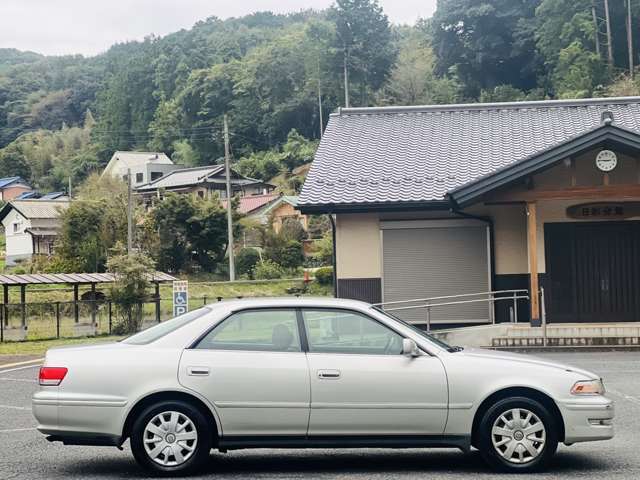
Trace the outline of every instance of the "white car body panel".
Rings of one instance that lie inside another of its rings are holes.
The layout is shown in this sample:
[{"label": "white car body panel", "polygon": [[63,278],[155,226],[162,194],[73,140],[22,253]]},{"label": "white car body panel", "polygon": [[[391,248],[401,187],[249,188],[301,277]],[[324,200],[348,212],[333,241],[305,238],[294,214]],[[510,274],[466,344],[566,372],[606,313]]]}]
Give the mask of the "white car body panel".
[{"label": "white car body panel", "polygon": [[[144,398],[157,392],[182,392],[200,400],[211,413],[220,439],[236,436],[297,437],[415,435],[470,438],[475,414],[484,400],[500,390],[517,387],[536,390],[552,399],[564,419],[565,443],[607,439],[614,435],[612,424],[595,425],[590,419],[613,419],[613,403],[604,395],[575,396],[569,393],[575,381],[598,379],[596,374],[528,356],[472,349],[451,353],[406,326],[358,301],[326,299],[285,298],[228,301],[210,305],[210,313],[147,345],[132,345],[124,343],[52,349],[47,352],[45,366],[68,367],[68,373],[59,387],[41,386],[33,397],[33,411],[41,432],[61,440],[79,437],[109,437],[116,445],[126,440],[125,422],[132,409]],[[369,315],[416,343],[424,353],[416,358],[405,356],[222,351],[190,349],[191,345],[206,331],[236,310],[270,307],[295,308],[318,307],[349,309]],[[340,370],[340,378],[319,380],[317,370]],[[205,367],[210,370],[207,376],[188,375],[188,367]]]}]

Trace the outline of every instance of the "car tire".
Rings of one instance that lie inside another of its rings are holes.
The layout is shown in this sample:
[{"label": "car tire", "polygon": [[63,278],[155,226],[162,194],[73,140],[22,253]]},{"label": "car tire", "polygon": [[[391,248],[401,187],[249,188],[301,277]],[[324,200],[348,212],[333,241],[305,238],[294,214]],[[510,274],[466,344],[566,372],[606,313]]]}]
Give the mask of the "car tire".
[{"label": "car tire", "polygon": [[477,445],[482,457],[488,465],[497,470],[515,473],[526,473],[539,471],[545,468],[556,451],[558,444],[558,432],[557,421],[545,406],[538,401],[524,397],[511,397],[499,401],[488,409],[484,414],[480,422],[477,440]]},{"label": "car tire", "polygon": [[158,402],[146,408],[138,415],[133,424],[130,441],[132,452],[138,464],[147,470],[163,476],[191,474],[200,469],[208,459],[212,446],[213,432],[204,414],[197,408],[185,401],[176,400]]}]

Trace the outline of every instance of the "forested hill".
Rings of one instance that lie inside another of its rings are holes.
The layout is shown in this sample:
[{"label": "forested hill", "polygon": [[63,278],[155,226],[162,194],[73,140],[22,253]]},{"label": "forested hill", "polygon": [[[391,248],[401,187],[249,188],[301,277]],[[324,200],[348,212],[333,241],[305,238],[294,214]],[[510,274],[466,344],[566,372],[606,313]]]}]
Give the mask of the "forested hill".
[{"label": "forested hill", "polygon": [[[23,175],[41,189],[62,189],[70,178],[77,184],[91,171],[101,168],[115,150],[144,149],[164,151],[181,163],[192,165],[214,163],[222,154],[222,116],[228,113],[233,153],[244,173],[268,179],[309,159],[320,133],[319,97],[322,104],[322,123],[326,123],[329,113],[345,103],[344,68],[347,64],[350,106],[514,100],[636,94],[639,86],[628,77],[629,59],[626,24],[627,1],[610,2],[608,31],[603,0],[440,0],[435,15],[412,26],[393,26],[374,0],[338,0],[332,9],[281,15],[263,12],[224,21],[213,17],[165,37],[114,45],[106,53],[90,58],[79,56],[48,57],[12,49],[0,49],[0,176]],[[640,0],[631,0],[634,64],[640,63]]]}]

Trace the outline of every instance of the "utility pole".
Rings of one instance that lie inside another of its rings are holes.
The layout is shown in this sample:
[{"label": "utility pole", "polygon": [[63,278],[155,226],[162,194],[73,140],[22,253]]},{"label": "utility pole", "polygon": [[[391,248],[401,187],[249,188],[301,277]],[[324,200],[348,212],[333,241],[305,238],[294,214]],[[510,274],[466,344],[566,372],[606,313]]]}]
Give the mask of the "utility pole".
[{"label": "utility pole", "polygon": [[348,68],[348,49],[345,44],[344,51],[343,67],[344,73],[344,80],[345,102],[345,108],[349,108],[349,91]]},{"label": "utility pole", "polygon": [[229,137],[227,116],[225,113],[224,118],[224,132],[225,154],[225,173],[226,185],[227,207],[228,246],[229,266],[229,278],[231,282],[235,281],[234,243],[233,236],[232,206],[231,204],[232,200],[230,174],[230,156]]},{"label": "utility pole", "polygon": [[320,139],[322,139],[323,133],[323,120],[322,97],[321,89],[320,66],[320,60],[318,56],[317,64],[318,62],[317,79],[318,100],[319,116],[319,121]]},{"label": "utility pole", "polygon": [[129,168],[127,171],[127,254],[130,255],[132,254],[133,244],[133,236],[132,201],[132,192],[131,171]]},{"label": "utility pole", "polygon": [[596,11],[595,1],[592,1],[592,16],[594,25],[595,43],[596,52],[599,58],[601,58],[601,52],[599,35],[600,35],[598,19]]},{"label": "utility pole", "polygon": [[632,20],[631,11],[631,0],[627,0],[627,34],[628,54],[629,70],[630,74],[630,78],[634,79],[634,70],[633,47]]},{"label": "utility pole", "polygon": [[611,28],[610,16],[609,5],[609,0],[604,0],[605,18],[606,25],[607,47],[608,60],[609,72],[612,73],[614,64],[613,57],[613,50]]}]

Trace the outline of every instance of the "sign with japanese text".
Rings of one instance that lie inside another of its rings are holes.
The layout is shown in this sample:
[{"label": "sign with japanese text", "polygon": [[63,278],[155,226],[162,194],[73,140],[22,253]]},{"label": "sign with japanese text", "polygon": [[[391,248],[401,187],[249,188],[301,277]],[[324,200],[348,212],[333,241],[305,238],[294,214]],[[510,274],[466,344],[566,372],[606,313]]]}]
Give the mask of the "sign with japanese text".
[{"label": "sign with japanese text", "polygon": [[575,205],[567,208],[567,217],[586,220],[591,219],[595,220],[610,219],[623,219],[640,216],[640,202],[604,202],[602,203],[591,203]]},{"label": "sign with japanese text", "polygon": [[184,314],[188,312],[188,281],[173,281],[173,317],[178,316]]}]

